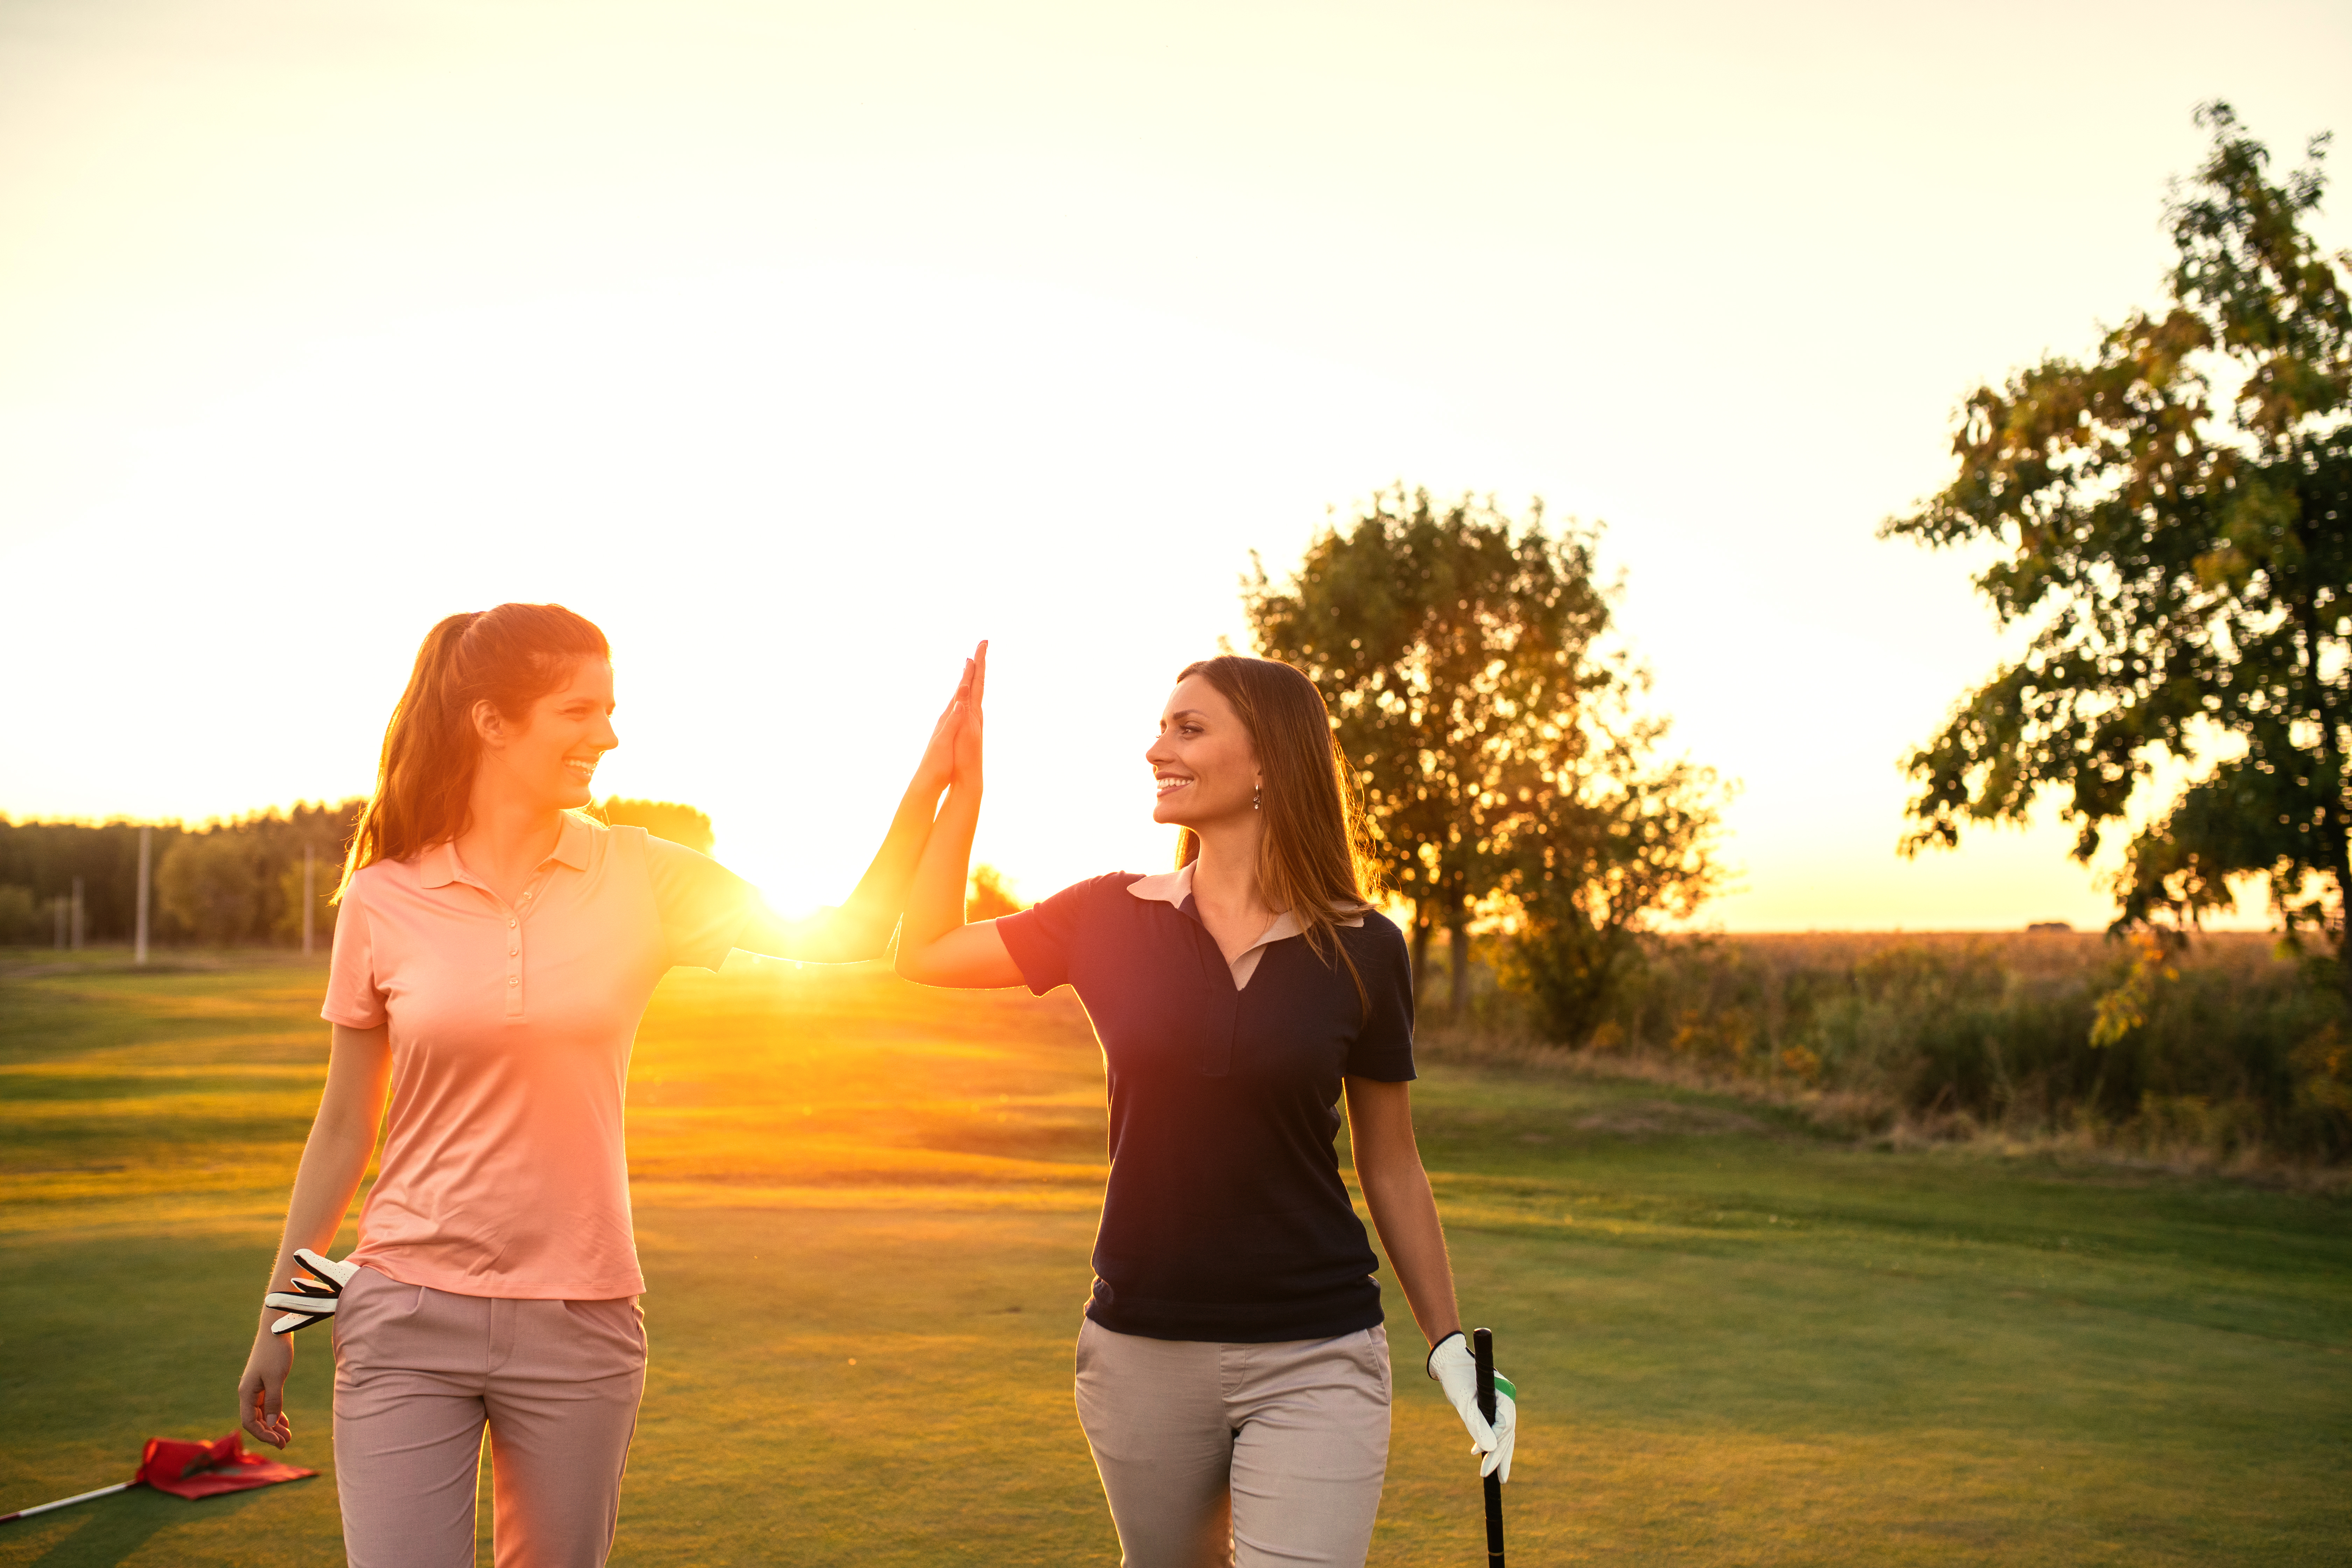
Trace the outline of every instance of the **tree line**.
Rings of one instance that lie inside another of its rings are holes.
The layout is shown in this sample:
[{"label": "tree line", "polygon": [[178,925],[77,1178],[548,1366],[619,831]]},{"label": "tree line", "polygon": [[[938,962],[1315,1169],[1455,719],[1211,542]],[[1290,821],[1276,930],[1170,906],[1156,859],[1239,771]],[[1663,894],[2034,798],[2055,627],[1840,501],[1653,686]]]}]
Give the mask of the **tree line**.
[{"label": "tree line", "polygon": [[[311,862],[312,930],[321,942],[332,933],[336,906],[331,902],[363,798],[298,804],[192,828],[177,823],[145,826],[151,836],[151,940],[168,946],[295,945],[300,940],[306,850]],[[134,823],[11,822],[0,816],[0,944],[50,944],[59,930],[58,916],[80,885],[83,940],[92,942],[128,942],[134,937],[142,825]],[[708,854],[715,840],[709,816],[689,805],[614,796],[589,810],[608,821],[632,824]]]}]

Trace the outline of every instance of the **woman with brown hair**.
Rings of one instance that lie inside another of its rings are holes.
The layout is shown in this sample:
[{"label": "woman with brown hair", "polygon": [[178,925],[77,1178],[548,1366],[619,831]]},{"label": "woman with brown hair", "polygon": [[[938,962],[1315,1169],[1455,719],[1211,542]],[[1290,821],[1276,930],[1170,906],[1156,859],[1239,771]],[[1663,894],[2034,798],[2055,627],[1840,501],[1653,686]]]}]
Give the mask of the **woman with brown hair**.
[{"label": "woman with brown hair", "polygon": [[[510,604],[445,619],[425,638],[384,737],[378,780],[348,852],[324,1016],[333,1026],[326,1088],[296,1178],[269,1296],[237,1394],[245,1431],[282,1448],[292,1434],[282,1409],[293,1330],[321,1320],[334,1324],[336,1479],[351,1563],[433,1568],[473,1563],[477,1467],[486,1425],[493,1455],[496,1560],[500,1568],[593,1568],[609,1552],[646,1357],[623,1141],[623,1092],[635,1027],[656,983],[673,964],[719,967],[732,948],[814,963],[880,956],[932,826],[975,666],[941,717],[872,866],[845,905],[797,922],[770,914],[750,886],[702,854],[583,814],[598,759],[617,745],[609,646],[594,625],[560,605]],[[389,1100],[383,1155],[349,1258],[323,1258],[359,1185]]]},{"label": "woman with brown hair", "polygon": [[1108,1074],[1110,1173],[1076,1357],[1076,1401],[1129,1568],[1364,1563],[1385,1472],[1391,1382],[1373,1255],[1350,1204],[1333,1148],[1344,1091],[1357,1176],[1412,1312],[1433,1348],[1428,1366],[1463,1416],[1486,1470],[1508,1475],[1516,1406],[1503,1394],[1493,1427],[1479,1416],[1442,1229],[1411,1129],[1412,981],[1402,935],[1377,910],[1358,791],[1313,684],[1286,664],[1227,656],[1183,670],[1146,755],[1159,786],[1154,819],[1181,826],[1177,870],[1154,876],[1115,874],[1079,883],[1020,913],[967,925],[961,898],[982,793],[981,672],[958,740],[954,779],[910,893],[897,963],[901,976],[935,986],[1075,988],[1095,1024]]}]

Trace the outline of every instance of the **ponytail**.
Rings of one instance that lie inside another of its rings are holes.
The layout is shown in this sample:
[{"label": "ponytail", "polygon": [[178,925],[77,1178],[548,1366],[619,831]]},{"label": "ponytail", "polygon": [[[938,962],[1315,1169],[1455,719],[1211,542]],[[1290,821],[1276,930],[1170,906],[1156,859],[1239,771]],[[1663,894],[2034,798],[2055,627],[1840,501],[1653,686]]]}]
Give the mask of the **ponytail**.
[{"label": "ponytail", "polygon": [[610,658],[608,642],[594,624],[558,605],[505,604],[490,610],[449,616],[433,627],[421,645],[406,688],[394,710],[384,736],[375,786],[353,832],[335,900],[339,901],[358,871],[380,859],[402,860],[465,832],[480,743],[471,717],[476,703],[486,700],[509,720],[525,721],[535,700],[559,686],[572,664],[583,658]]}]

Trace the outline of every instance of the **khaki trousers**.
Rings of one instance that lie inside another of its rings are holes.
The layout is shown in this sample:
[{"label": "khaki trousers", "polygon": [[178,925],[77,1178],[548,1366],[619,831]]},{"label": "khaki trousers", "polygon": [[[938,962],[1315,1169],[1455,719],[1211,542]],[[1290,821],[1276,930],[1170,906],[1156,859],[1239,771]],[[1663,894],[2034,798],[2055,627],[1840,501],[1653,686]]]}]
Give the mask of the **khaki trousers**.
[{"label": "khaki trousers", "polygon": [[605,1561],[615,1530],[622,1477],[645,1376],[646,1342],[635,1299],[575,1301],[480,1298],[402,1284],[363,1267],[344,1289],[335,1317],[334,1447],[347,1558],[353,1568],[468,1568],[474,1560],[477,1473],[484,1427],[488,1427],[494,1479],[494,1548],[497,1568],[596,1568]]},{"label": "khaki trousers", "polygon": [[1080,1331],[1076,1361],[1076,1401],[1119,1535],[1125,1568],[1270,1568],[1305,1564],[1362,1568],[1377,1516],[1387,1454],[1391,1383],[1385,1330],[1376,1327],[1329,1340],[1251,1344],[1156,1340],[1116,1333],[1087,1319]]}]

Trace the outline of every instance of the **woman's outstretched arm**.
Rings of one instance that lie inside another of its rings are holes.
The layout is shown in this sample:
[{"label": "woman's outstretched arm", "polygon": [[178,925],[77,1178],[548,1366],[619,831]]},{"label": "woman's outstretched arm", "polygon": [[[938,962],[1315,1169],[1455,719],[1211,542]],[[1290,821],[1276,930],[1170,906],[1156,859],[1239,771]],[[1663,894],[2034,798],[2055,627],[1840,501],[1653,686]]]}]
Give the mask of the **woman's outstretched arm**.
[{"label": "woman's outstretched arm", "polygon": [[1418,1152],[1412,1124],[1409,1085],[1350,1076],[1345,1081],[1352,1153],[1359,1181],[1378,1231],[1420,1329],[1432,1345],[1462,1330],[1450,1262],[1432,1189]]},{"label": "woman's outstretched arm", "polygon": [[767,956],[814,963],[856,963],[881,957],[901,914],[927,844],[935,832],[934,812],[955,771],[957,737],[967,721],[976,725],[986,645],[983,641],[966,663],[957,690],[938,721],[919,766],[901,800],[884,841],[858,884],[845,903],[803,919],[786,920],[759,908],[734,942],[737,947]]},{"label": "woman's outstretched arm", "polygon": [[992,921],[967,924],[963,917],[971,845],[977,826],[982,792],[983,731],[982,700],[985,686],[985,649],[983,646],[971,700],[956,737],[952,782],[908,891],[896,963],[897,973],[909,980],[940,987],[992,988],[1021,984],[1024,978]]},{"label": "woman's outstretched arm", "polygon": [[[373,1147],[391,1075],[387,1025],[362,1031],[336,1024],[332,1028],[329,1073],[321,1100],[298,1169],[282,1239],[265,1293],[293,1289],[293,1253],[299,1247],[327,1253],[359,1186]],[[291,1335],[272,1335],[268,1325],[284,1313],[264,1308],[238,1393],[240,1420],[245,1432],[282,1449],[293,1434],[283,1414],[284,1386],[292,1363]]]}]

